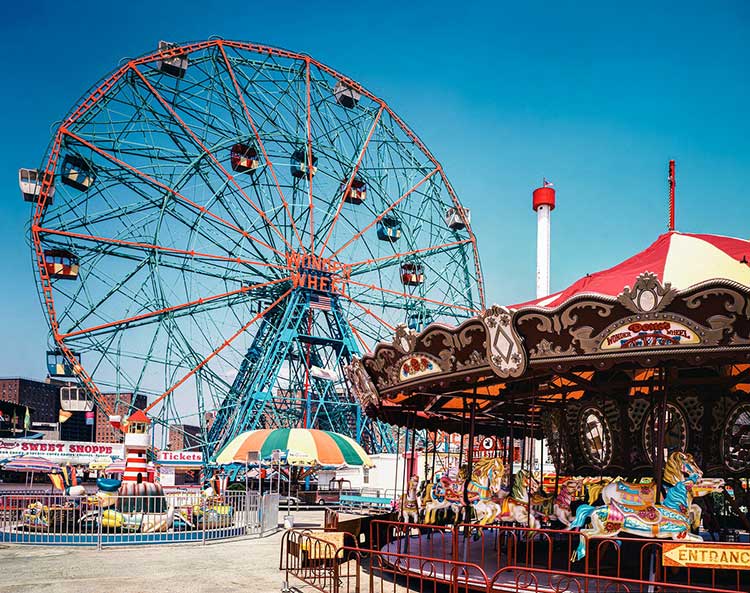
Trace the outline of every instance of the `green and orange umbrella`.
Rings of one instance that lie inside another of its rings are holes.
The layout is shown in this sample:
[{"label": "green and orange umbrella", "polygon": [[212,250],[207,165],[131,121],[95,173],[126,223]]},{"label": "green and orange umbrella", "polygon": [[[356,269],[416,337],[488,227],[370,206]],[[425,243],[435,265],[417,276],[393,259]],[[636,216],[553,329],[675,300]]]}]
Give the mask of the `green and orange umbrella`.
[{"label": "green and orange umbrella", "polygon": [[287,463],[291,465],[310,466],[359,466],[372,467],[373,463],[362,447],[349,437],[333,432],[314,429],[283,428],[279,429],[263,429],[245,432],[237,436],[222,449],[217,456],[216,463],[220,465],[226,465],[234,463],[245,463],[249,452],[259,452],[260,460],[270,460],[274,450],[279,450],[285,453]]}]

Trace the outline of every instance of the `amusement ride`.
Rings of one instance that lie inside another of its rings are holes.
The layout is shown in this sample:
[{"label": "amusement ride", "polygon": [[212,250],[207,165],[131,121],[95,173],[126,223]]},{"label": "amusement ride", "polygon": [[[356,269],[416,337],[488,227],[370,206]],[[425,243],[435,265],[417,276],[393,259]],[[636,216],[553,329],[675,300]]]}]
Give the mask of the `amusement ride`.
[{"label": "amusement ride", "polygon": [[40,296],[52,333],[47,365],[51,377],[69,382],[65,406],[97,406],[107,415],[129,415],[135,396],[146,396],[155,447],[166,447],[169,430],[185,433],[208,462],[237,435],[257,428],[318,428],[351,436],[371,452],[396,450],[391,428],[365,415],[346,383],[343,369],[402,324],[419,331],[435,320],[454,324],[477,314],[484,306],[481,270],[468,209],[462,206],[436,158],[386,103],[355,82],[309,56],[258,44],[213,39],[184,45],[161,42],[157,51],[124,62],[89,89],[57,126],[40,167],[18,172],[24,199],[32,203],[31,235]]}]

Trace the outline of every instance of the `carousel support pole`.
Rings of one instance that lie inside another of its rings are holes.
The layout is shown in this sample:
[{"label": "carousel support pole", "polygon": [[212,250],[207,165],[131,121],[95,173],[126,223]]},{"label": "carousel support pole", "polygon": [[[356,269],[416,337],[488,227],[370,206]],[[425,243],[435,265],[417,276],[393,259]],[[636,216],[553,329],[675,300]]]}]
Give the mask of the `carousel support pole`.
[{"label": "carousel support pole", "polygon": [[[476,405],[477,381],[475,381],[472,400],[470,404],[469,439],[467,451],[467,465],[466,478],[463,484],[464,516],[465,525],[464,528],[464,540],[468,542],[471,534],[471,503],[469,497],[468,489],[473,473],[473,447],[475,436],[475,423]],[[468,552],[468,546],[465,546],[463,561],[466,561],[466,556]]]},{"label": "carousel support pole", "polygon": [[660,397],[658,411],[658,417],[656,431],[657,450],[654,455],[654,467],[656,490],[656,503],[658,504],[661,500],[661,494],[663,482],[664,458],[664,449],[666,433],[666,422],[668,387],[667,369],[663,367],[659,368],[660,378]]}]

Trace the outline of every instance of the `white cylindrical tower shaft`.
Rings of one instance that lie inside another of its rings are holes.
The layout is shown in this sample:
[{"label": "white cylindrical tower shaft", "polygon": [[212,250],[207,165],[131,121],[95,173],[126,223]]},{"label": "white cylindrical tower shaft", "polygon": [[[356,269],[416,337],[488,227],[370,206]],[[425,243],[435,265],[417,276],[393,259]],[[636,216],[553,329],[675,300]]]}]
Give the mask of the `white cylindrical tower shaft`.
[{"label": "white cylindrical tower shaft", "polygon": [[540,205],[537,209],[537,262],[536,285],[536,298],[541,298],[549,295],[550,289],[550,246],[551,224],[551,210],[550,205]]}]

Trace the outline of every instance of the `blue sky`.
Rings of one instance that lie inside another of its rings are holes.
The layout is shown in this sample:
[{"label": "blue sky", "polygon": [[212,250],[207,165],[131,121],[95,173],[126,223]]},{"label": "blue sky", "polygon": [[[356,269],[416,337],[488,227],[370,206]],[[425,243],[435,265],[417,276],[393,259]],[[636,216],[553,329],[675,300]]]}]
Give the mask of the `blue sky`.
[{"label": "blue sky", "polygon": [[17,168],[38,165],[50,138],[50,126],[64,115],[91,84],[117,66],[119,59],[151,51],[159,39],[181,41],[205,39],[211,35],[275,45],[310,54],[359,82],[385,100],[417,132],[443,165],[463,203],[472,209],[490,302],[511,303],[534,297],[535,255],[535,218],[531,208],[531,192],[545,176],[556,183],[559,207],[553,214],[552,290],[560,289],[584,274],[608,267],[648,245],[666,226],[666,162],[675,157],[678,175],[677,230],[747,237],[750,207],[745,188],[750,169],[748,98],[750,87],[750,5],[744,2],[620,3],[585,2],[394,3],[316,2],[181,2],[75,3],[37,1],[31,11],[17,3],[5,9],[0,28],[4,42],[2,107],[4,136],[0,157],[5,190],[0,223],[0,242],[5,261],[0,303],[5,313],[0,343],[0,375],[43,376],[47,328],[36,293],[25,229],[30,214],[16,187]]}]

